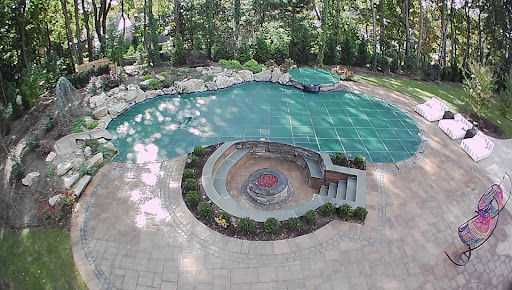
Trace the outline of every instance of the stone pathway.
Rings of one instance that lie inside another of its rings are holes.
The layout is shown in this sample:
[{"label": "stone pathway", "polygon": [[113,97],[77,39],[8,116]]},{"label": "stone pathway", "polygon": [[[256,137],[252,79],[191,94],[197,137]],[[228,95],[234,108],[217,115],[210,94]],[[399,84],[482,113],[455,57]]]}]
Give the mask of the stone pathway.
[{"label": "stone pathway", "polygon": [[473,215],[476,202],[481,194],[495,179],[488,176],[487,166],[473,162],[459,146],[460,141],[451,140],[433,123],[428,123],[414,113],[414,102],[395,93],[364,85],[353,83],[354,88],[379,96],[408,113],[419,125],[424,143],[415,158],[397,165],[370,165],[367,176],[367,207],[369,211],[367,222],[363,225],[335,221],[314,233],[292,239],[269,242],[258,242],[238,240],[213,232],[195,219],[186,207],[181,197],[180,183],[185,157],[180,157],[165,162],[139,165],[133,164],[111,163],[98,173],[81,198],[80,205],[74,215],[72,230],[73,253],[76,265],[90,289],[330,289],[509,289],[512,285],[512,217],[507,210],[500,217],[500,224],[488,242],[474,253],[470,262],[464,267],[456,267],[446,257],[443,251],[463,247],[455,232],[458,226]]}]

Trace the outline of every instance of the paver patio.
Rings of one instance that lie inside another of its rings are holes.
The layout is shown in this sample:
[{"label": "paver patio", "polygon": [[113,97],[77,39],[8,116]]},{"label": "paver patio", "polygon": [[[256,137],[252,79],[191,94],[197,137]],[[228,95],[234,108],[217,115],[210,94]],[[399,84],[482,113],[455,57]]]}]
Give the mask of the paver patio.
[{"label": "paver patio", "polygon": [[[470,262],[464,267],[457,267],[446,258],[444,251],[463,247],[455,232],[458,226],[473,215],[477,199],[487,187],[502,176],[504,169],[512,162],[502,149],[496,148],[500,163],[491,163],[493,158],[476,164],[460,147],[458,142],[449,138],[433,123],[427,122],[414,112],[415,102],[399,94],[371,86],[355,83],[346,83],[353,89],[382,98],[405,112],[417,123],[424,141],[419,153],[409,160],[396,164],[370,164],[367,179],[367,198],[368,218],[364,225],[334,221],[314,233],[292,239],[270,242],[243,241],[218,234],[196,220],[186,207],[181,197],[180,181],[185,160],[184,156],[164,162],[139,165],[112,162],[98,173],[82,197],[74,216],[72,230],[73,253],[76,265],[90,289],[112,288],[121,289],[423,289],[510,289],[512,285],[512,217],[506,209],[500,217],[500,224],[488,242],[474,253]],[[510,142],[502,141],[495,146],[512,146]]]}]

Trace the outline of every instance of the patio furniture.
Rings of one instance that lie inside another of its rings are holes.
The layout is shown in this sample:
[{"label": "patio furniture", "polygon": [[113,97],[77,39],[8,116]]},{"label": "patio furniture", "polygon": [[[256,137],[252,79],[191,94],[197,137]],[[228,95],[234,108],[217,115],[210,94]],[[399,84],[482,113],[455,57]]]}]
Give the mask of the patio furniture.
[{"label": "patio furniture", "polygon": [[494,147],[494,143],[490,139],[489,137],[484,134],[479,130],[476,135],[472,138],[462,140],[461,145],[460,145],[469,156],[476,162],[490,156],[492,152]]},{"label": "patio furniture", "polygon": [[475,128],[473,128],[468,130],[467,130],[465,135],[464,138],[464,139],[473,138],[478,132],[479,131]]},{"label": "patio furniture", "polygon": [[431,122],[440,120],[443,118],[445,111],[448,111],[448,107],[436,98],[432,97],[431,99],[426,102],[425,103],[416,105],[415,110],[418,113],[426,119]]},{"label": "patio furniture", "polygon": [[474,127],[472,124],[460,114],[455,114],[453,119],[443,119],[439,121],[438,126],[441,130],[447,134],[450,138],[454,139],[458,139],[462,138],[466,135],[466,131]]},{"label": "patio furniture", "polygon": [[454,119],[455,114],[452,112],[448,110],[447,112],[446,110],[443,116],[443,119]]}]

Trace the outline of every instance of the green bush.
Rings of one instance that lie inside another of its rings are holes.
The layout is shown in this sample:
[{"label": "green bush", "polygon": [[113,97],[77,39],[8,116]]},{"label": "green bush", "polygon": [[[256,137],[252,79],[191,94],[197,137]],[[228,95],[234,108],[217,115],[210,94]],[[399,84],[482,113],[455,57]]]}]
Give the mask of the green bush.
[{"label": "green bush", "polygon": [[186,191],[193,190],[197,190],[198,186],[197,182],[195,178],[186,178],[184,182],[184,188]]},{"label": "green bush", "polygon": [[171,57],[173,65],[182,65],[186,63],[186,57],[187,53],[183,39],[180,37],[176,37],[174,40],[174,49]]},{"label": "green bush", "polygon": [[187,157],[187,161],[190,165],[190,166],[194,167],[198,164],[199,160],[200,159],[196,156],[194,155],[190,155]]},{"label": "green bush", "polygon": [[229,48],[226,42],[223,38],[219,37],[215,40],[215,42],[212,48],[212,56],[213,60],[218,61],[222,59],[233,59],[234,55],[232,51]]},{"label": "green bush", "polygon": [[357,56],[355,63],[357,66],[364,67],[371,62],[371,55],[369,51],[368,50],[368,40],[364,37],[359,43],[358,47]]},{"label": "green bush", "polygon": [[237,69],[241,68],[241,65],[239,61],[237,60],[230,60],[221,59],[218,63],[219,65],[227,67],[233,69]]},{"label": "green bush", "polygon": [[144,75],[142,78],[143,82],[144,81],[148,80],[153,79],[153,76],[149,74],[148,75]]},{"label": "green bush", "polygon": [[252,59],[252,53],[250,47],[246,45],[242,45],[238,50],[236,54],[236,59],[241,63],[245,63],[250,60]]},{"label": "green bush", "polygon": [[103,163],[106,163],[110,161],[113,157],[115,153],[115,151],[108,148],[103,145],[99,145],[97,149],[98,154],[99,153],[102,153],[103,157]]},{"label": "green bush", "polygon": [[363,207],[356,207],[352,213],[353,217],[359,220],[364,221],[367,215],[368,211]]},{"label": "green bush", "polygon": [[254,232],[255,230],[255,221],[252,219],[248,217],[244,217],[239,219],[238,225],[241,231],[246,234],[250,234]]},{"label": "green bush", "polygon": [[261,71],[265,66],[262,64],[258,64],[258,62],[256,60],[252,59],[246,62],[245,62],[242,68],[245,70],[248,70],[254,72],[252,73],[257,73]]},{"label": "green bush", "polygon": [[254,52],[253,58],[258,62],[260,63],[264,63],[269,60],[271,53],[271,48],[269,44],[266,40],[263,34],[262,35],[261,33],[256,36],[253,50]]},{"label": "green bush", "polygon": [[350,65],[354,65],[357,57],[356,53],[357,53],[356,43],[355,40],[348,36],[347,36],[342,39],[340,54],[340,60],[341,64]]},{"label": "green bush", "polygon": [[289,54],[290,58],[299,63],[306,64],[311,64],[313,56],[311,52],[313,47],[313,45],[316,40],[310,28],[304,23],[299,23],[291,27],[290,37],[291,37],[289,45]]},{"label": "green bush", "polygon": [[80,118],[75,119],[72,124],[70,129],[71,133],[79,133],[84,131],[83,127],[84,128],[86,124],[84,118],[82,117],[78,117]]},{"label": "green bush", "polygon": [[285,228],[290,231],[295,231],[299,229],[300,229],[301,223],[300,224],[300,219],[295,217],[290,217],[292,218],[287,219],[285,223]]},{"label": "green bush", "polygon": [[323,204],[319,207],[319,211],[322,216],[325,217],[331,216],[334,213],[335,209],[332,203],[330,202],[328,202]]},{"label": "green bush", "polygon": [[54,175],[55,169],[53,168],[48,168],[45,173],[45,178],[49,179],[50,178]]},{"label": "green bush", "polygon": [[352,209],[350,205],[346,204],[342,204],[339,209],[337,213],[338,217],[342,219],[346,219],[349,217],[350,217]]},{"label": "green bush", "polygon": [[197,191],[188,191],[186,194],[186,199],[188,203],[192,206],[195,206],[199,204],[199,197]]},{"label": "green bush", "polygon": [[90,123],[86,125],[87,129],[91,130],[97,127],[98,126],[98,122],[99,121],[95,120]]},{"label": "green bush", "polygon": [[342,166],[346,166],[348,163],[347,157],[346,157],[345,153],[341,152],[337,152],[334,157],[334,164],[337,165]]},{"label": "green bush", "polygon": [[212,211],[212,207],[211,206],[208,202],[202,201],[198,204],[198,208],[197,206],[200,215],[204,217],[209,217]]},{"label": "green bush", "polygon": [[90,78],[93,76],[98,76],[109,73],[110,69],[108,65],[104,65],[97,68],[92,68],[86,71],[71,74],[71,75],[66,76],[66,77],[71,83],[74,87],[78,89],[85,88],[89,82]]},{"label": "green bush", "polygon": [[266,233],[274,234],[278,232],[280,228],[280,226],[279,222],[276,218],[272,217],[269,217],[264,223],[264,229]]},{"label": "green bush", "polygon": [[418,71],[418,65],[416,56],[412,55],[409,55],[411,56],[405,58],[404,63],[404,71],[407,73],[414,73]]},{"label": "green bush", "polygon": [[390,71],[390,63],[389,58],[383,55],[379,55],[377,58],[377,69],[381,71],[382,72],[386,73]]},{"label": "green bush", "polygon": [[218,217],[225,220],[225,221],[229,223],[232,216],[231,214],[225,211],[222,210],[217,213],[217,217]]},{"label": "green bush", "polygon": [[353,164],[356,169],[364,170],[366,168],[366,164],[365,157],[361,155],[357,155],[354,157]]},{"label": "green bush", "polygon": [[316,211],[312,210],[310,210],[306,212],[304,216],[306,222],[309,226],[313,226],[316,225],[317,221],[317,216]]},{"label": "green bush", "polygon": [[400,61],[400,56],[397,54],[395,54],[392,58],[390,64],[390,71],[394,73],[397,73],[400,69],[401,68]]},{"label": "green bush", "polygon": [[87,170],[88,164],[88,162],[84,162],[81,166],[79,170],[79,177],[81,177],[87,174],[88,172],[88,168]]},{"label": "green bush", "polygon": [[205,152],[205,149],[201,146],[196,146],[194,149],[194,155],[200,157],[204,156]]},{"label": "green bush", "polygon": [[10,180],[13,181],[21,180],[23,176],[23,167],[19,159],[12,154],[11,153],[12,166],[10,174]]},{"label": "green bush", "polygon": [[84,148],[88,146],[91,147],[93,153],[96,153],[98,150],[99,145],[100,147],[99,141],[96,139],[85,139],[84,142]]},{"label": "green bush", "polygon": [[288,58],[284,60],[284,62],[282,66],[281,65],[281,70],[285,71],[283,72],[288,72],[291,68],[291,67],[295,65],[295,63],[292,59]]},{"label": "green bush", "polygon": [[195,178],[195,173],[193,169],[185,168],[183,172],[183,178],[186,179],[191,178]]}]

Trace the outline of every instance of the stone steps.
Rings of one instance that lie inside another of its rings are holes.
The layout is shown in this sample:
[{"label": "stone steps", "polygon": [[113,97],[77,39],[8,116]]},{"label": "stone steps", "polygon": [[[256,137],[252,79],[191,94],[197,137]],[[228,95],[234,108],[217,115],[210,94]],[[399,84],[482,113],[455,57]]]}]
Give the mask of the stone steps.
[{"label": "stone steps", "polygon": [[357,183],[357,177],[349,177],[347,181],[343,180],[339,180],[337,184],[335,183],[331,183],[328,185],[322,185],[318,194],[324,198],[325,202],[329,202],[341,204],[346,203],[353,205],[356,201]]}]

